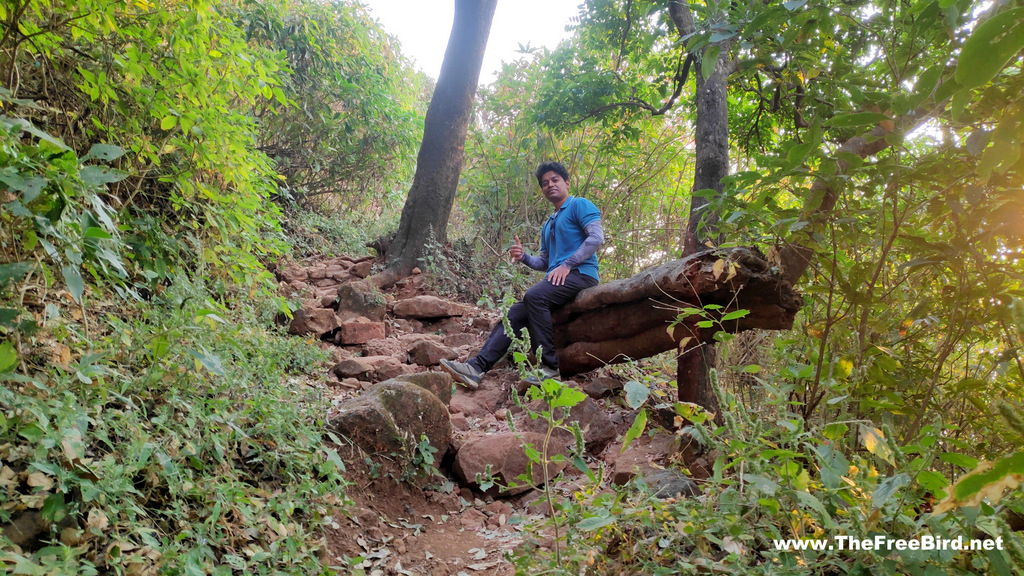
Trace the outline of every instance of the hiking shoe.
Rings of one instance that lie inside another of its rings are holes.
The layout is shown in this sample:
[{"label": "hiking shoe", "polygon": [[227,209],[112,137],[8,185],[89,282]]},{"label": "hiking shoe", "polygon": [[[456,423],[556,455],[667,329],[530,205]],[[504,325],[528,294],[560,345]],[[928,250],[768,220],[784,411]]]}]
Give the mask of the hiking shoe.
[{"label": "hiking shoe", "polygon": [[468,388],[474,390],[478,390],[483,373],[468,363],[455,362],[450,360],[442,359],[440,363],[443,368]]},{"label": "hiking shoe", "polygon": [[542,382],[548,379],[560,379],[559,370],[543,365],[525,378],[525,382],[535,385],[538,385]]}]

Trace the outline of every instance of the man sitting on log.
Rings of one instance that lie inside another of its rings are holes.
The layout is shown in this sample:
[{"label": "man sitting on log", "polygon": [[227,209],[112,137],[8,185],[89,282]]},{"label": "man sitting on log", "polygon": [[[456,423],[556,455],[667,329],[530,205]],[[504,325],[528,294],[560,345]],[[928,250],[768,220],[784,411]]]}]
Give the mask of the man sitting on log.
[{"label": "man sitting on log", "polygon": [[[512,305],[507,314],[510,325],[517,334],[527,327],[532,346],[542,348],[540,373],[544,379],[558,377],[558,359],[554,345],[551,310],[569,302],[582,290],[599,284],[596,250],[604,241],[599,209],[587,199],[569,195],[569,173],[561,163],[542,163],[535,172],[542,193],[555,209],[542,228],[541,250],[538,256],[526,255],[517,235],[510,252],[513,261],[522,263],[535,270],[546,272],[546,278],[528,289],[522,301]],[[464,363],[442,360],[442,366],[470,389],[477,389],[483,375],[505,355],[512,341],[499,321],[478,354]],[[539,380],[532,376],[526,380],[535,383]]]}]

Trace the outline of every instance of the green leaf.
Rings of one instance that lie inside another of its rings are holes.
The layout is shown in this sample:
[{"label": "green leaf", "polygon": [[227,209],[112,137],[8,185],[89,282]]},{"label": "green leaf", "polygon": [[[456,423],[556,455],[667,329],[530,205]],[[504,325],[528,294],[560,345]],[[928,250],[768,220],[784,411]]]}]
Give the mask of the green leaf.
[{"label": "green leaf", "polygon": [[119,170],[115,170],[104,166],[86,166],[81,169],[80,177],[84,183],[95,186],[103,186],[109,183],[117,182],[125,179],[128,175],[127,173]]},{"label": "green leaf", "polygon": [[635,380],[631,380],[625,384],[624,388],[627,405],[633,409],[640,408],[646,401],[649,396],[650,392],[649,388],[643,384]]},{"label": "green leaf", "polygon": [[707,47],[704,51],[701,62],[701,68],[704,79],[706,80],[714,73],[718,58],[721,51],[721,46],[717,45],[712,45]]},{"label": "green leaf", "polygon": [[592,531],[614,523],[618,520],[618,515],[610,515],[606,517],[594,516],[585,519],[578,523],[577,528],[583,531]]},{"label": "green leaf", "polygon": [[749,315],[750,311],[746,309],[742,309],[731,312],[727,314],[722,317],[721,321],[727,321],[739,319]]},{"label": "green leaf", "polygon": [[969,470],[975,469],[978,465],[978,460],[974,458],[957,453],[947,452],[948,453],[943,453],[938,456],[939,460],[945,463],[953,464]]},{"label": "green leaf", "polygon": [[892,120],[884,114],[873,112],[860,112],[858,113],[846,114],[834,116],[828,123],[833,127],[852,127],[874,125],[886,120]]},{"label": "green leaf", "polygon": [[112,161],[124,155],[125,151],[119,146],[108,144],[94,144],[86,155],[81,159],[83,162],[94,159],[105,161]]},{"label": "green leaf", "polygon": [[910,477],[904,473],[900,473],[895,476],[889,477],[879,483],[873,493],[872,498],[872,507],[880,509],[891,499],[893,495],[910,482]]},{"label": "green leaf", "polygon": [[100,228],[96,227],[91,227],[86,230],[84,235],[86,238],[109,239],[113,239],[113,236],[104,230]]},{"label": "green leaf", "polygon": [[620,453],[624,452],[631,442],[640,436],[646,427],[647,419],[646,409],[641,409],[633,423],[625,435],[623,440],[623,444]]},{"label": "green leaf", "polygon": [[17,364],[17,356],[13,342],[5,341],[0,344],[0,372],[7,372]]},{"label": "green leaf", "polygon": [[787,10],[794,11],[802,7],[806,4],[808,0],[789,0],[783,3],[783,7]]},{"label": "green leaf", "polygon": [[171,130],[177,123],[177,117],[173,116],[165,116],[161,121],[160,126],[162,130]]},{"label": "green leaf", "polygon": [[222,362],[218,356],[203,348],[201,351],[191,350],[186,351],[202,364],[210,372],[218,376],[224,376],[225,374]]},{"label": "green leaf", "polygon": [[714,321],[710,320],[703,320],[705,321],[700,321],[695,324],[699,328],[710,328],[714,326]]},{"label": "green leaf", "polygon": [[18,262],[0,265],[0,290],[5,289],[12,281],[15,282],[21,281],[33,268],[32,264],[28,262]]},{"label": "green leaf", "polygon": [[84,292],[84,281],[78,265],[70,264],[62,268],[62,274],[67,285],[69,291],[76,302],[80,303]]},{"label": "green leaf", "polygon": [[956,67],[955,78],[964,89],[982,85],[993,79],[1024,47],[1024,8],[1016,8],[994,16],[978,26],[964,44]]},{"label": "green leaf", "polygon": [[596,476],[587,464],[579,454],[575,454],[572,462],[576,468],[585,474],[591,482],[597,482]]}]

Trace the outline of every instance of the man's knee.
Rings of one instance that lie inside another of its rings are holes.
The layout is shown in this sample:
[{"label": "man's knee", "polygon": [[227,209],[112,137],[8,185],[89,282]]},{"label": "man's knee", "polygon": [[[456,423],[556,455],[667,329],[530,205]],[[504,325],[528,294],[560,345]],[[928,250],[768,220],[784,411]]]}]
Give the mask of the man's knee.
[{"label": "man's knee", "polygon": [[547,307],[549,300],[547,292],[542,285],[538,284],[527,290],[522,301],[527,305],[534,307]]}]

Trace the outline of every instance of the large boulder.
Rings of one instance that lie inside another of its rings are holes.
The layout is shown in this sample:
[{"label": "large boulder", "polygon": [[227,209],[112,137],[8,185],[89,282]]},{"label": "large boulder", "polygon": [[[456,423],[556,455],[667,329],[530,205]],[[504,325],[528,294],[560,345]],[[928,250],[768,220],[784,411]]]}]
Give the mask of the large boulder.
[{"label": "large boulder", "polygon": [[289,333],[297,335],[306,335],[311,334],[319,337],[319,336],[337,329],[340,325],[339,319],[333,310],[326,308],[310,308],[304,307],[296,311],[292,319],[289,329]]},{"label": "large boulder", "polygon": [[343,284],[337,289],[337,308],[339,317],[343,320],[353,319],[362,316],[374,322],[383,322],[386,311],[386,300],[382,293],[366,281],[357,281]]},{"label": "large boulder", "polygon": [[393,307],[393,313],[396,317],[403,318],[429,319],[434,318],[443,318],[463,315],[464,311],[460,305],[430,295],[423,295],[396,301]]},{"label": "large boulder", "polygon": [[422,437],[426,437],[439,454],[445,454],[451,442],[450,416],[447,409],[439,398],[427,390],[413,383],[391,380],[375,385],[358,397],[345,401],[329,419],[328,425],[331,430],[349,439],[366,452],[373,454],[397,454],[411,457]]},{"label": "large boulder", "polygon": [[419,373],[402,375],[395,378],[397,380],[414,384],[423,388],[434,394],[447,406],[448,406],[452,398],[452,378],[448,373],[439,371],[435,372],[423,372]]},{"label": "large boulder", "polygon": [[[504,487],[517,484],[504,493],[508,495],[520,494],[544,483],[544,468],[539,463],[535,465],[526,455],[523,444],[531,444],[534,450],[541,453],[545,436],[539,433],[527,432],[517,433],[509,432],[497,434],[482,435],[469,439],[459,447],[454,464],[454,472],[463,484],[480,489],[476,476],[486,477],[488,467],[497,485]],[[553,479],[567,466],[565,461],[556,463],[549,461],[547,467],[547,479]],[[551,442],[548,448],[548,459],[557,454],[569,455],[562,442]],[[532,482],[523,481],[519,476],[532,473]],[[487,492],[496,495],[499,491],[497,486],[492,488]]]}]

